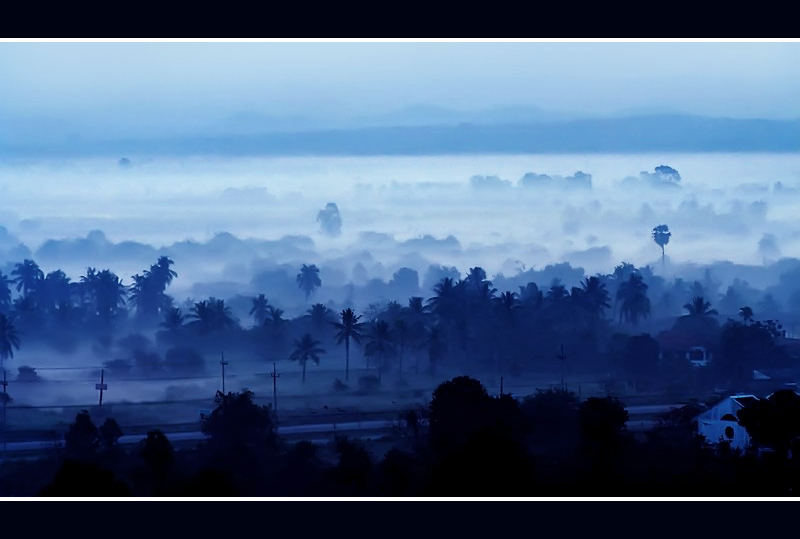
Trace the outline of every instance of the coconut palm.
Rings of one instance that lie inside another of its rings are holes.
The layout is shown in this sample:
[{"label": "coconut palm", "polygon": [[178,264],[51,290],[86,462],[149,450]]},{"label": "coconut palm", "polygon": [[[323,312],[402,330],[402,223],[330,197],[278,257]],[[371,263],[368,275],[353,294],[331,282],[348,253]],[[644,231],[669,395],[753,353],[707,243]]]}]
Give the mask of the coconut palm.
[{"label": "coconut palm", "polygon": [[159,325],[162,327],[171,332],[176,332],[183,326],[184,318],[181,312],[180,308],[174,307],[165,312],[164,321]]},{"label": "coconut palm", "polygon": [[269,315],[270,306],[268,300],[264,294],[259,294],[257,297],[252,299],[252,307],[248,314],[254,318],[257,325],[262,327]]},{"label": "coconut palm", "polygon": [[604,311],[610,307],[609,301],[610,297],[605,285],[599,276],[591,276],[581,282],[581,287],[580,300],[584,308],[593,316],[602,319]]},{"label": "coconut palm", "polygon": [[36,289],[38,284],[44,279],[44,274],[38,265],[32,260],[26,259],[21,263],[17,263],[11,273],[15,277],[14,281],[17,285],[17,291],[22,293],[24,296],[28,296]]},{"label": "coconut palm", "polygon": [[685,304],[684,307],[688,312],[688,316],[698,316],[698,317],[710,315],[717,315],[718,313],[716,309],[711,309],[711,303],[707,301],[706,302],[702,296],[695,296],[690,303]]},{"label": "coconut palm", "polygon": [[0,271],[0,313],[6,313],[10,307],[12,299],[11,298],[11,286],[13,281],[10,279]]},{"label": "coconut palm", "polygon": [[620,317],[620,321],[624,318],[626,322],[630,323],[634,326],[638,325],[640,318],[645,318],[649,316],[650,312],[650,302],[647,293],[648,286],[638,272],[634,272],[630,276],[628,280],[620,284],[617,294],[617,299],[621,300]]},{"label": "coconut palm", "polygon": [[310,359],[318,366],[320,359],[318,354],[326,353],[324,349],[317,347],[321,343],[313,339],[308,332],[299,340],[294,341],[295,350],[290,354],[290,359],[299,361],[302,366],[302,383],[305,383],[306,373],[306,362]]},{"label": "coconut palm", "polygon": [[307,301],[309,297],[317,287],[321,286],[321,281],[319,277],[319,269],[313,264],[309,266],[305,264],[303,264],[301,269],[296,278],[297,283],[299,288],[305,292],[306,299]]},{"label": "coconut palm", "polygon": [[396,352],[394,347],[393,336],[389,324],[383,320],[379,320],[372,325],[371,331],[367,336],[367,342],[364,349],[366,357],[376,357],[378,360],[378,378],[380,384],[382,377],[382,372],[384,368],[386,359],[394,356]]},{"label": "coconut palm", "polygon": [[331,309],[321,303],[317,303],[308,309],[305,316],[316,330],[321,330],[327,324],[331,322],[330,318],[332,313]]},{"label": "coconut palm", "polygon": [[363,324],[358,322],[361,316],[357,316],[351,308],[347,308],[341,312],[341,322],[337,322],[331,323],[336,327],[338,331],[336,336],[337,344],[341,344],[344,340],[346,351],[346,381],[349,381],[349,363],[350,341],[351,339],[360,344],[362,336],[360,332]]},{"label": "coconut palm", "polygon": [[5,359],[13,358],[13,349],[19,349],[19,340],[17,332],[12,322],[4,315],[0,313],[0,364],[4,364]]},{"label": "coconut palm", "polygon": [[661,247],[662,251],[662,270],[665,266],[665,255],[664,248],[669,242],[671,235],[667,225],[663,224],[655,227],[652,231],[652,236],[654,241]]}]

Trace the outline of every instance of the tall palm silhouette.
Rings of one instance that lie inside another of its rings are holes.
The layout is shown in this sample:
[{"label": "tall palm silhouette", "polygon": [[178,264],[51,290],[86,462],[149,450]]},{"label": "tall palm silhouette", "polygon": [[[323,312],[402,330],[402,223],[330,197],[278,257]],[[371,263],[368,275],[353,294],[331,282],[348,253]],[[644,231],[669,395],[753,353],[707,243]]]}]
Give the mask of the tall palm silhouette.
[{"label": "tall palm silhouette", "polygon": [[38,265],[32,260],[26,259],[21,263],[17,263],[11,273],[15,277],[14,281],[17,285],[17,291],[27,296],[34,292],[38,285],[44,278],[44,274]]},{"label": "tall palm silhouette", "polygon": [[13,349],[19,349],[20,344],[18,334],[12,322],[4,315],[0,313],[0,365],[4,365],[5,360],[13,357]]},{"label": "tall palm silhouette", "polygon": [[310,359],[318,366],[320,359],[318,354],[326,353],[324,349],[317,347],[321,343],[313,339],[309,333],[305,333],[300,340],[294,340],[295,350],[290,354],[290,359],[298,361],[302,366],[302,383],[305,384],[306,372],[306,362]]},{"label": "tall palm silhouette", "polygon": [[338,331],[336,335],[337,344],[345,343],[346,353],[346,381],[349,381],[349,366],[350,344],[350,339],[360,344],[362,336],[360,332],[363,324],[358,322],[361,316],[357,316],[351,308],[347,308],[341,312],[341,322],[334,322],[333,325]]},{"label": "tall palm silhouette", "polygon": [[379,383],[382,381],[382,372],[385,367],[386,360],[394,356],[396,352],[394,346],[393,335],[388,323],[383,320],[379,320],[373,324],[370,332],[367,336],[367,342],[364,349],[366,357],[376,357],[378,361],[377,367]]},{"label": "tall palm silhouette", "polygon": [[628,280],[620,284],[617,294],[617,298],[621,300],[620,317],[620,322],[623,318],[635,327],[641,318],[647,318],[650,313],[650,301],[647,295],[648,286],[638,272],[634,272],[630,276]]},{"label": "tall palm silhouette", "polygon": [[319,270],[316,265],[310,265],[303,264],[301,269],[296,278],[297,283],[299,288],[305,292],[306,300],[308,299],[315,289],[321,285],[321,281],[319,275]]},{"label": "tall palm silhouette", "polygon": [[652,231],[652,236],[654,241],[661,247],[662,251],[662,271],[665,266],[665,253],[664,248],[669,242],[671,235],[667,225],[663,224],[655,227]]}]

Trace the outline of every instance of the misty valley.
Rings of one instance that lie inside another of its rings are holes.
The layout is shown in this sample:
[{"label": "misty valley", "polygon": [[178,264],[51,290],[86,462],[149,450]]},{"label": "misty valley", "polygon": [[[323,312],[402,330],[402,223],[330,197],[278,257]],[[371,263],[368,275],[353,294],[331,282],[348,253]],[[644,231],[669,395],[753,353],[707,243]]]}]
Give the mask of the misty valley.
[{"label": "misty valley", "polygon": [[15,158],[0,164],[0,356],[3,366],[3,418],[0,493],[4,496],[399,496],[791,496],[800,485],[800,260],[800,157],[795,153],[758,154],[647,153],[380,157],[169,157]]}]

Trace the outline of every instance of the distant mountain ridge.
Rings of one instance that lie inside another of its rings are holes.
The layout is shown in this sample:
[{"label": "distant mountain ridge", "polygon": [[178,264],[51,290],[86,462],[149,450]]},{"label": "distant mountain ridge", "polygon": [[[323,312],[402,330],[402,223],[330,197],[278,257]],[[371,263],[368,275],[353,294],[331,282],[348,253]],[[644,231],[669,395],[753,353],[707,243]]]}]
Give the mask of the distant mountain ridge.
[{"label": "distant mountain ridge", "polygon": [[290,132],[204,135],[90,142],[79,139],[37,144],[7,142],[0,146],[0,155],[14,156],[59,155],[188,155],[205,154],[228,155],[408,155],[483,153],[605,153],[665,151],[670,152],[787,152],[800,151],[800,121],[717,118],[672,114],[603,118],[515,122],[496,124],[462,123],[458,125],[419,125],[318,129]]}]

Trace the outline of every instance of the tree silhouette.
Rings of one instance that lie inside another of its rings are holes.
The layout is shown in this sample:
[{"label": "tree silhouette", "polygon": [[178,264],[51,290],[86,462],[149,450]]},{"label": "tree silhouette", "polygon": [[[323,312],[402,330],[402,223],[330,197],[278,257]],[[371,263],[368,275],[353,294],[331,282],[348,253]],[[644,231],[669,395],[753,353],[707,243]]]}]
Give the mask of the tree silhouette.
[{"label": "tree silhouette", "polygon": [[26,297],[36,290],[37,286],[44,278],[44,274],[38,265],[32,260],[26,259],[21,263],[17,263],[11,273],[15,277],[14,281],[17,285],[17,291],[22,293]]},{"label": "tree silhouette", "polygon": [[665,255],[664,248],[669,242],[671,235],[667,225],[663,224],[655,227],[652,231],[652,236],[654,241],[661,247],[662,251],[662,270],[665,266]]},{"label": "tree silhouette", "polygon": [[305,292],[306,299],[307,301],[313,291],[322,284],[319,275],[319,270],[316,265],[309,265],[303,264],[301,269],[296,278],[297,283],[299,288]]},{"label": "tree silhouette", "polygon": [[233,317],[231,312],[230,307],[226,306],[224,300],[211,297],[212,298],[195,303],[189,316],[193,320],[189,325],[197,328],[199,333],[204,334],[216,331],[222,331],[236,325],[236,322]]},{"label": "tree silhouette", "polygon": [[249,315],[253,317],[258,326],[263,326],[269,315],[270,304],[264,294],[259,294],[257,297],[252,299],[252,307],[249,312]]},{"label": "tree silhouette", "polygon": [[362,324],[358,322],[361,316],[356,316],[354,311],[350,307],[341,312],[341,322],[332,323],[338,331],[336,335],[337,344],[341,344],[344,340],[346,351],[346,381],[349,381],[349,365],[350,343],[351,338],[357,343],[361,343],[361,335],[360,331]]},{"label": "tree silhouette", "polygon": [[684,307],[688,312],[688,316],[695,316],[699,317],[712,315],[716,315],[719,313],[715,309],[711,309],[711,303],[707,301],[706,302],[702,296],[695,296],[690,303],[685,304]]},{"label": "tree silhouette", "polygon": [[13,324],[4,314],[0,314],[0,365],[4,365],[4,361],[7,359],[13,358],[13,349],[19,349],[20,344],[17,332]]},{"label": "tree silhouette", "polygon": [[792,447],[796,447],[797,442],[800,437],[800,396],[793,390],[786,389],[777,391],[765,399],[758,400],[741,409],[737,413],[739,422],[747,431],[755,445],[774,449],[780,457],[785,458]]},{"label": "tree silhouette", "polygon": [[605,285],[599,276],[591,276],[581,282],[581,286],[580,301],[583,307],[593,316],[597,318],[603,318],[604,310],[610,308],[609,300],[610,296]]},{"label": "tree silhouette", "polygon": [[320,359],[318,354],[326,353],[324,349],[317,347],[321,343],[313,339],[308,332],[299,340],[294,341],[295,350],[290,354],[290,359],[298,361],[302,366],[302,383],[305,383],[306,373],[306,362],[310,359],[318,366]]},{"label": "tree silhouette", "polygon": [[745,306],[740,308],[739,316],[741,316],[745,324],[749,324],[752,323],[754,315],[752,308]]},{"label": "tree silhouette", "polygon": [[7,313],[11,305],[12,300],[11,297],[11,284],[14,282],[5,275],[0,270],[0,314],[4,314]]},{"label": "tree silhouette", "polygon": [[620,321],[624,318],[626,322],[630,322],[634,326],[638,325],[640,318],[645,318],[649,316],[650,312],[650,302],[647,296],[647,285],[641,276],[638,272],[632,273],[627,281],[620,284],[617,294],[617,298],[621,300],[620,317]]},{"label": "tree silhouette", "polygon": [[378,360],[378,376],[379,384],[381,381],[386,359],[395,356],[395,351],[392,332],[387,322],[383,320],[379,320],[372,325],[371,331],[367,336],[367,342],[364,349],[366,357],[376,357]]},{"label": "tree silhouette", "polygon": [[211,436],[213,442],[228,447],[252,443],[265,443],[270,444],[275,441],[274,423],[267,407],[258,405],[253,402],[254,393],[246,390],[240,393],[227,393],[217,392],[214,400],[217,406],[208,417],[203,420],[201,427],[202,432]]},{"label": "tree silhouette", "polygon": [[428,351],[429,361],[429,373],[431,376],[435,376],[436,366],[444,357],[447,351],[447,345],[442,331],[439,326],[432,326],[428,332],[425,345]]}]

